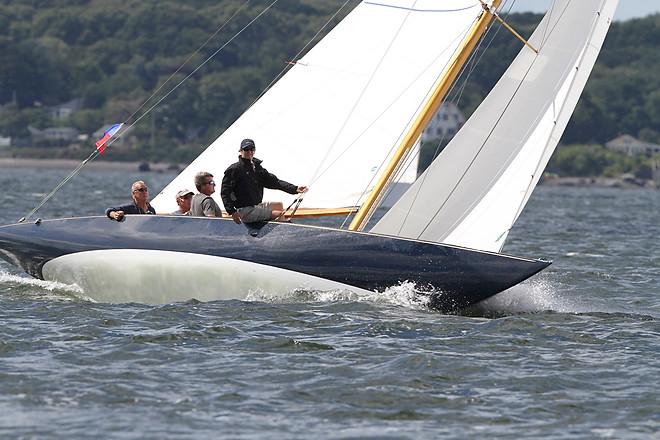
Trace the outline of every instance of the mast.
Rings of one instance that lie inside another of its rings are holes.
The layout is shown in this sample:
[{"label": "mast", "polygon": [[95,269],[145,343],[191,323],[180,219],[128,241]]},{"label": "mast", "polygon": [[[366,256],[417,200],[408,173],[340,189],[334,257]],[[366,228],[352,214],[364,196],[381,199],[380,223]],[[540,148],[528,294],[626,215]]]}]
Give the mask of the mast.
[{"label": "mast", "polygon": [[[449,63],[449,68],[437,84],[430,97],[415,120],[368,197],[357,212],[348,229],[352,231],[362,230],[368,221],[384,194],[384,189],[391,181],[402,160],[411,149],[432,117],[441,105],[449,89],[493,18],[493,14],[489,13],[486,6],[482,3],[484,10],[474,24]],[[497,9],[503,0],[492,0],[491,9]]]}]

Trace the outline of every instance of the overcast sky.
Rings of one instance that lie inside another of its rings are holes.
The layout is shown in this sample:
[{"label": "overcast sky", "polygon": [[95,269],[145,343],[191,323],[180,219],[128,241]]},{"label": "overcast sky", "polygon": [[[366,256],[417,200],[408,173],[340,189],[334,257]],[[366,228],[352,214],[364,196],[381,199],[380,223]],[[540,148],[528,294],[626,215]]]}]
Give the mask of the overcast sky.
[{"label": "overcast sky", "polygon": [[[620,0],[615,18],[615,20],[624,20],[636,17],[643,17],[651,14],[660,12],[660,0]],[[516,0],[512,12],[530,11],[535,12],[545,12],[551,3],[551,0]]]}]

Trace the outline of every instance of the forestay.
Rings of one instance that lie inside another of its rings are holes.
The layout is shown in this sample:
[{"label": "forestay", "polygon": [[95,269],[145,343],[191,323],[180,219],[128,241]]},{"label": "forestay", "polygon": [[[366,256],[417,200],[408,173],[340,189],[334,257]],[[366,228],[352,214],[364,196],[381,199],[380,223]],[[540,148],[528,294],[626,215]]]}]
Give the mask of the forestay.
[{"label": "forestay", "polygon": [[[464,37],[483,10],[478,0],[385,0],[362,2],[258,101],[250,108],[152,201],[158,212],[174,211],[176,191],[193,186],[193,176],[200,171],[210,171],[219,183],[226,167],[237,160],[239,142],[244,138],[253,138],[257,147],[256,156],[263,160],[266,168],[283,179],[298,185],[311,185],[302,207],[309,208],[332,208],[358,206],[381,172],[381,166],[390,156]],[[415,160],[399,181],[413,182],[416,174]],[[282,200],[289,196],[283,193],[273,194],[266,192],[264,200]],[[218,193],[213,196],[220,202]]]},{"label": "forestay", "polygon": [[563,133],[598,55],[619,0],[556,0],[530,39],[531,44],[540,49],[538,55],[525,46],[501,79],[465,125],[425,172],[374,227],[373,232],[440,242],[496,252],[500,251],[510,230],[530,196]]}]

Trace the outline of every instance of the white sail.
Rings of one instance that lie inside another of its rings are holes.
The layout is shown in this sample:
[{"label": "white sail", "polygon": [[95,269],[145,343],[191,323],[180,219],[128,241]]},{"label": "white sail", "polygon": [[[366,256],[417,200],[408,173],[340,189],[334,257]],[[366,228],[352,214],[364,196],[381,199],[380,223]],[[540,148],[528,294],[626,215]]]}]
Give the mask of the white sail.
[{"label": "white sail", "polygon": [[[193,187],[193,176],[200,171],[210,171],[219,184],[226,167],[237,160],[239,143],[244,138],[253,138],[257,147],[256,157],[262,159],[264,167],[282,179],[298,185],[310,185],[303,207],[326,208],[357,206],[381,173],[382,164],[387,161],[435,83],[445,70],[450,59],[483,9],[478,0],[385,0],[362,2],[258,101],[161,192],[152,202],[159,213],[176,210],[175,195],[178,190]],[[412,182],[416,176],[416,163],[409,165],[403,181]],[[267,190],[263,200],[287,200],[284,193],[270,194]],[[220,204],[219,186],[214,196]]]},{"label": "white sail", "polygon": [[434,241],[491,251],[500,251],[510,230],[530,196],[564,131],[598,55],[619,0],[556,0],[530,39],[531,44],[540,49],[538,55],[525,46],[502,78],[461,130],[425,172],[373,228],[373,232]]}]

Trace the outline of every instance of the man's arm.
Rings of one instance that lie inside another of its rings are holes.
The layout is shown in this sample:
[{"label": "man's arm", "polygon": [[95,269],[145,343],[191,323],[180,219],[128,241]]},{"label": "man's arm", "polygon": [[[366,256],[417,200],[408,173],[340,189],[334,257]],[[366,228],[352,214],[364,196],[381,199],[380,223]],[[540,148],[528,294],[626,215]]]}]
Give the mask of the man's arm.
[{"label": "man's arm", "polygon": [[125,214],[134,214],[134,204],[128,204],[117,207],[111,207],[106,209],[105,213],[108,218],[118,221],[122,220]]},{"label": "man's arm", "polygon": [[224,206],[227,213],[231,215],[236,212],[234,202],[231,197],[235,184],[233,169],[231,168],[226,169],[222,180],[221,187],[221,198]]},{"label": "man's arm", "polygon": [[264,187],[271,189],[281,190],[290,194],[295,194],[299,192],[299,187],[288,182],[278,179],[276,175],[270,173],[264,168],[262,168],[262,180]]}]

